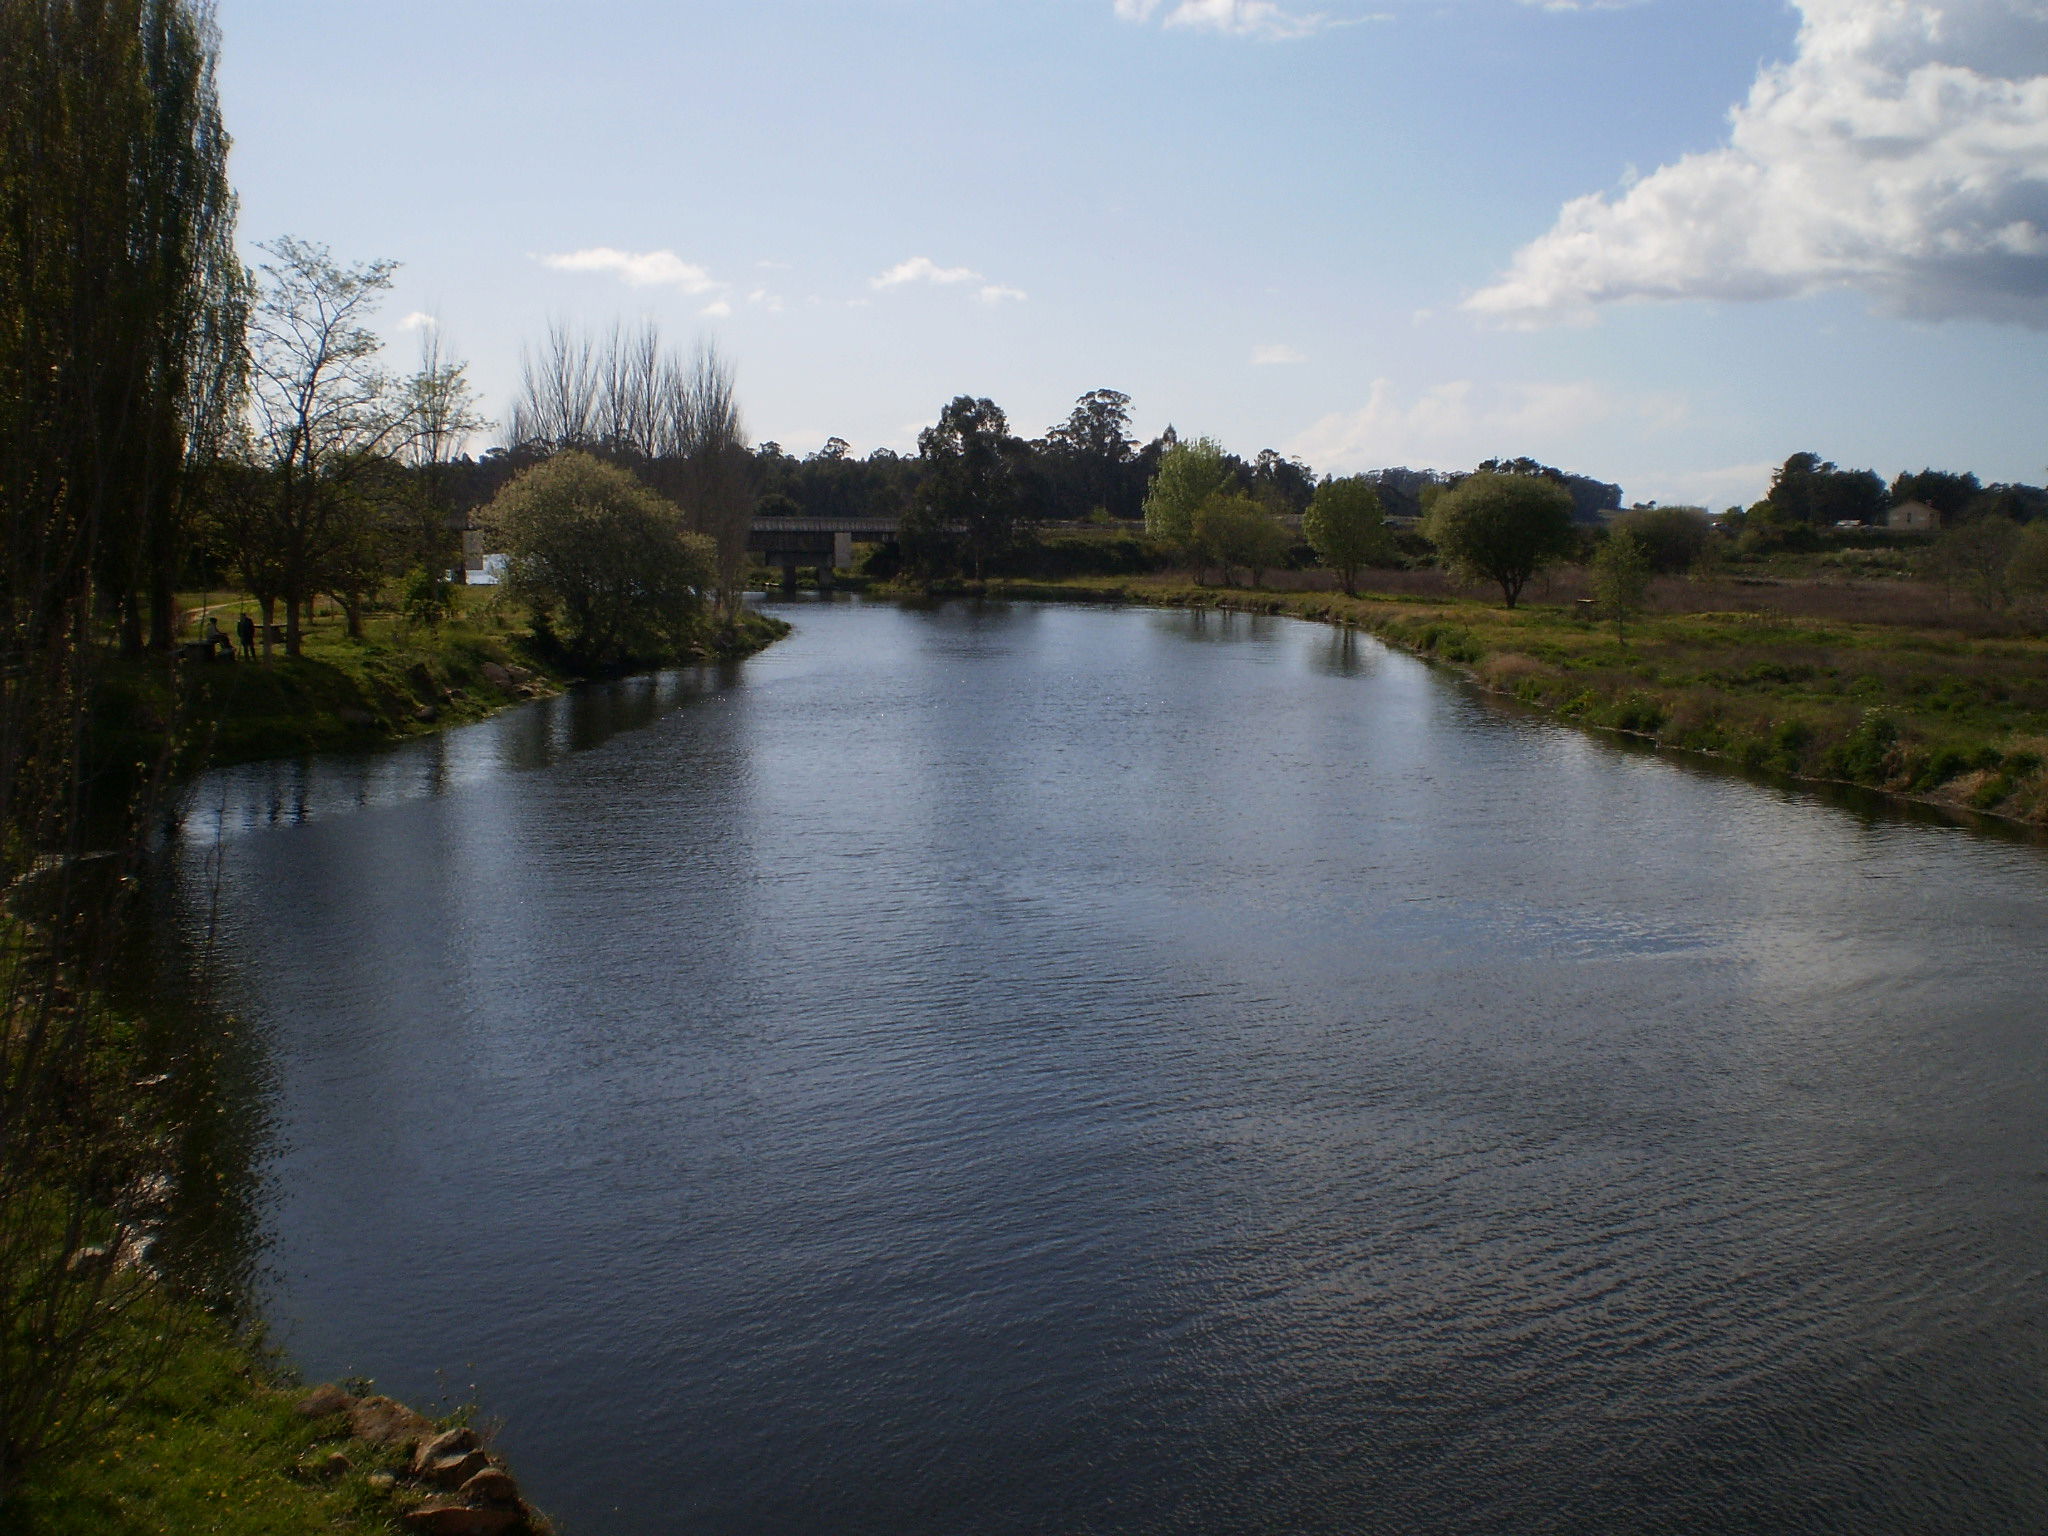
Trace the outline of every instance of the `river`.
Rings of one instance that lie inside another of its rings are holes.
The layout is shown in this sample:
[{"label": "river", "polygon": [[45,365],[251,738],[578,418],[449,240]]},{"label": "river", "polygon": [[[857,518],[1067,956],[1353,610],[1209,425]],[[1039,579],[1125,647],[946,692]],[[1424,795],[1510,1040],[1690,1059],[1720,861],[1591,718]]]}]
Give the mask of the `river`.
[{"label": "river", "polygon": [[188,922],[217,914],[219,974],[266,1061],[267,1317],[312,1380],[358,1375],[421,1405],[476,1397],[531,1495],[575,1536],[1016,1533],[1998,1532],[2048,1529],[2048,850],[1614,746],[1505,708],[1366,638],[1294,621],[1214,614],[957,603],[920,610],[846,600],[781,606],[796,634],[748,663],[599,685],[381,754],[232,768],[205,780],[186,836]]}]

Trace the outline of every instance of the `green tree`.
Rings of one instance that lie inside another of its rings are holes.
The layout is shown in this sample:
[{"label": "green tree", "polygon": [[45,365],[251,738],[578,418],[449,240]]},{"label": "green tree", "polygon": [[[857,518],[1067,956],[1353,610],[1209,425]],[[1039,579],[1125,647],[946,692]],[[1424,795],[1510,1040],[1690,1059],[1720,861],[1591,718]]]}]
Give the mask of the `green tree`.
[{"label": "green tree", "polygon": [[1247,569],[1250,586],[1260,587],[1264,571],[1283,562],[1290,543],[1285,529],[1255,498],[1240,492],[1220,491],[1209,497],[1195,510],[1193,543],[1203,559],[1221,567],[1223,582],[1229,586],[1234,569],[1241,566]]},{"label": "green tree", "polygon": [[1192,564],[1200,559],[1195,516],[1206,501],[1229,486],[1232,476],[1230,463],[1220,444],[1207,436],[1174,442],[1161,453],[1157,469],[1144,502],[1145,532]]},{"label": "green tree", "polygon": [[1601,612],[1614,624],[1617,641],[1626,646],[1626,624],[1643,611],[1653,570],[1646,546],[1626,527],[1611,531],[1596,550],[1591,565],[1594,593]]},{"label": "green tree", "polygon": [[1463,579],[1497,583],[1508,608],[1514,608],[1526,583],[1543,567],[1571,556],[1576,548],[1570,492],[1550,480],[1533,476],[1475,473],[1435,499],[1423,524],[1423,533],[1434,544],[1445,567]]},{"label": "green tree", "polygon": [[508,587],[534,605],[538,622],[551,626],[557,610],[566,621],[560,633],[566,653],[577,665],[597,669],[671,657],[687,644],[717,579],[716,547],[708,537],[686,531],[682,512],[626,470],[572,449],[518,474],[483,510],[480,520],[508,560]]},{"label": "green tree", "polygon": [[1317,488],[1303,515],[1302,531],[1321,562],[1337,574],[1344,593],[1355,596],[1359,570],[1375,561],[1386,558],[1392,550],[1378,489],[1363,476],[1327,480]]},{"label": "green tree", "polygon": [[1649,506],[1635,507],[1612,518],[1609,529],[1628,532],[1640,543],[1652,569],[1659,574],[1684,574],[1700,558],[1712,533],[1712,521],[1702,508],[1690,506]]},{"label": "green tree", "polygon": [[935,425],[919,433],[919,456],[924,472],[910,514],[903,520],[902,535],[906,556],[928,571],[942,562],[949,547],[977,581],[985,580],[987,564],[1012,550],[1030,520],[1031,504],[1021,444],[1010,435],[1006,415],[991,400],[962,395],[947,404]]}]

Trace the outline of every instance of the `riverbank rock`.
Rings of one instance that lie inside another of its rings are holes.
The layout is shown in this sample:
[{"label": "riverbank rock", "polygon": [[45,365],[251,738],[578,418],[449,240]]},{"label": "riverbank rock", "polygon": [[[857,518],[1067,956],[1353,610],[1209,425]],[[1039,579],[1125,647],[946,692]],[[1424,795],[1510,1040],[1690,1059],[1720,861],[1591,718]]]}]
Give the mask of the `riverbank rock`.
[{"label": "riverbank rock", "polygon": [[308,1419],[319,1418],[348,1411],[355,1405],[357,1398],[330,1382],[314,1387],[294,1405],[295,1412]]},{"label": "riverbank rock", "polygon": [[372,1396],[358,1400],[348,1410],[350,1432],[355,1437],[371,1444],[393,1448],[403,1448],[431,1434],[431,1422],[405,1405],[383,1396]]},{"label": "riverbank rock", "polygon": [[411,1468],[413,1475],[442,1486],[453,1487],[465,1483],[489,1466],[474,1430],[464,1426],[443,1432],[423,1442],[414,1456]]},{"label": "riverbank rock", "polygon": [[509,669],[495,662],[486,661],[480,668],[481,673],[485,680],[500,689],[509,690],[513,687],[515,681]]},{"label": "riverbank rock", "polygon": [[428,1536],[505,1536],[523,1523],[523,1515],[517,1507],[477,1507],[459,1504],[438,1504],[419,1507],[400,1516],[405,1529]]},{"label": "riverbank rock", "polygon": [[464,1482],[458,1490],[460,1495],[471,1502],[494,1507],[518,1507],[521,1501],[515,1480],[507,1473],[497,1467],[487,1467]]}]

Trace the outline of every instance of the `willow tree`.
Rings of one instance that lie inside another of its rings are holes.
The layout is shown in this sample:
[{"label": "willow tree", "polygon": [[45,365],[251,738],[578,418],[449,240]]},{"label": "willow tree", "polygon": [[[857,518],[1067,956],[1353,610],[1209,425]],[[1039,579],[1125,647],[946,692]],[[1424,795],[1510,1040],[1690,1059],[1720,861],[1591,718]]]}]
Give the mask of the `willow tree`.
[{"label": "willow tree", "polygon": [[[128,651],[171,642],[192,472],[216,452],[235,415],[244,307],[214,70],[216,44],[210,9],[194,0],[0,0],[0,561],[0,878],[14,892],[0,936],[0,1504],[37,1456],[56,1443],[74,1445],[146,1379],[146,1354],[110,1353],[107,1340],[152,1293],[145,1271],[119,1261],[153,1167],[151,1112],[109,1051],[99,989],[117,937],[118,861],[84,859],[87,808],[114,810],[85,753],[107,623]],[[151,809],[147,775],[125,778],[129,819],[139,827]]]}]

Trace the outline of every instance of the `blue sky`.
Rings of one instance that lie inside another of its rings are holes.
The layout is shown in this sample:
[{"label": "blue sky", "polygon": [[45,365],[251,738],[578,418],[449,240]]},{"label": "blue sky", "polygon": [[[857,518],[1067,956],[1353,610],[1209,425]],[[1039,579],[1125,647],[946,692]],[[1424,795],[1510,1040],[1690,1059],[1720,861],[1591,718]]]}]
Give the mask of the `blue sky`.
[{"label": "blue sky", "polygon": [[1031,435],[1097,386],[1131,393],[1140,431],[1208,432],[1243,454],[1271,445],[1335,473],[1396,463],[1447,468],[1522,452],[1623,484],[1631,497],[1729,504],[1759,495],[1771,464],[1800,449],[1889,474],[1926,464],[2039,483],[2048,473],[2048,0],[1322,0],[768,0],[724,6],[625,0],[351,0],[221,0],[222,82],[247,245],[285,233],[404,264],[383,316],[398,365],[431,315],[503,420],[524,346],[556,318],[595,325],[652,316],[678,342],[710,334],[736,365],[751,432],[804,454],[831,435],[905,450],[954,393],[990,395]]}]

